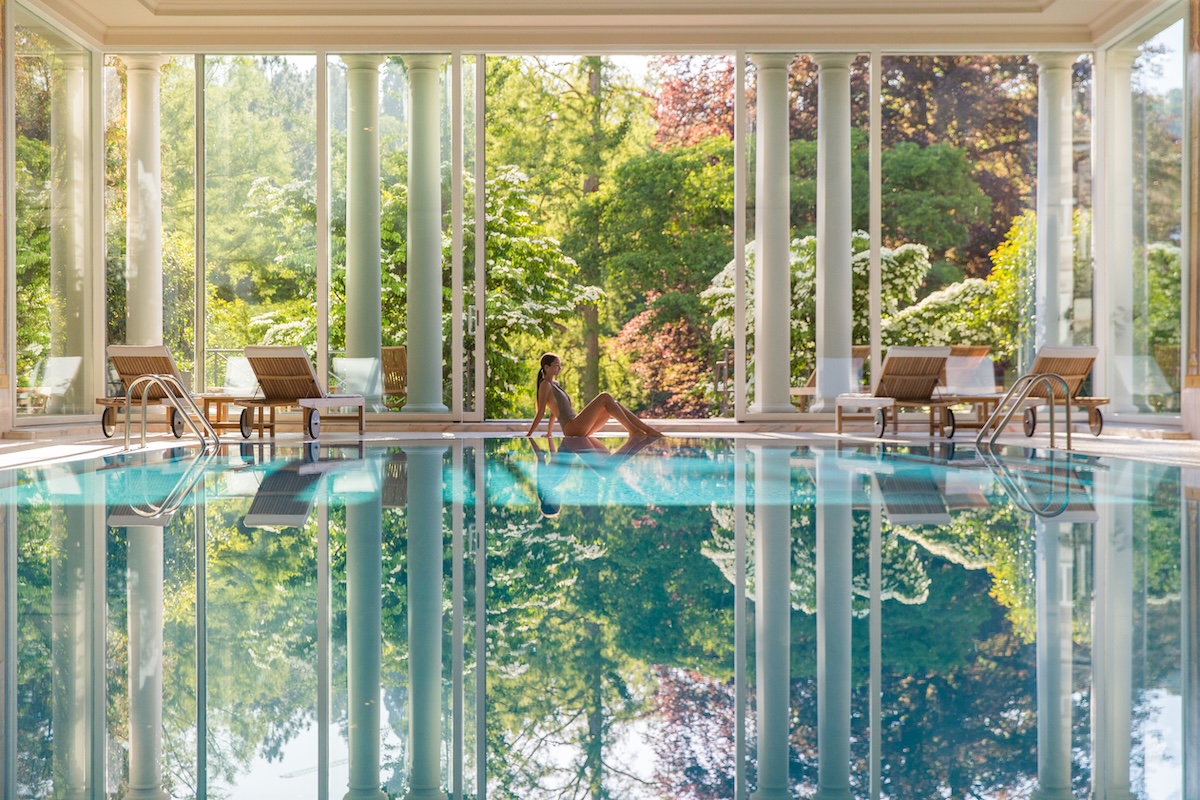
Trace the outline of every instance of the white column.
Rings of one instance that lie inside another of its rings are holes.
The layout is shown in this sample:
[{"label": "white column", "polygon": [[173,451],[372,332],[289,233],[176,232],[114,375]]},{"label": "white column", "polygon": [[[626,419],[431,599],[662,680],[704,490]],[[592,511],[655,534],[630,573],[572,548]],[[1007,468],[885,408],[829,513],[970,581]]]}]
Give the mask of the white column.
[{"label": "white column", "polygon": [[127,244],[126,267],[126,344],[157,345],[163,343],[163,292],[160,123],[159,104],[160,68],[169,59],[156,55],[127,55],[121,57],[127,68]]},{"label": "white column", "polygon": [[1036,615],[1037,749],[1038,785],[1032,796],[1036,800],[1072,800],[1071,779],[1071,706],[1073,549],[1063,537],[1069,535],[1070,525],[1038,520],[1036,530]]},{"label": "white column", "polygon": [[162,786],[162,715],[163,670],[162,653],[163,611],[163,528],[148,526],[131,526],[126,529],[127,545],[129,741],[129,773],[128,788],[124,797],[128,800],[169,800]]},{"label": "white column", "polygon": [[1073,293],[1072,176],[1072,106],[1071,83],[1074,54],[1046,53],[1034,57],[1039,68],[1038,97],[1037,192],[1036,206],[1037,216],[1035,339],[1037,346],[1071,344],[1071,337],[1066,312]]},{"label": "white column", "polygon": [[850,69],[854,54],[823,54],[812,57],[819,68],[818,90],[817,242],[816,289],[816,348],[817,364],[816,395],[810,408],[815,411],[833,411],[836,395],[854,390],[851,362],[852,309]]},{"label": "white column", "polygon": [[852,549],[853,529],[850,473],[838,467],[833,453],[818,458],[816,475],[817,513],[816,517],[817,603],[818,774],[817,800],[853,800],[850,788],[851,656]]},{"label": "white column", "polygon": [[751,412],[792,412],[796,409],[790,402],[790,316],[791,294],[790,241],[790,188],[788,73],[792,55],[775,53],[752,56],[757,72],[755,251],[755,308],[754,375],[755,397]]},{"label": "white column", "polygon": [[[1091,708],[1093,749],[1092,758],[1092,800],[1133,800],[1130,784],[1131,736],[1133,701],[1132,678],[1133,642],[1133,510],[1130,504],[1109,503],[1100,507],[1094,537],[1094,580],[1092,622],[1092,661],[1093,683]],[[1132,497],[1131,466],[1129,462],[1114,462],[1110,471],[1095,474],[1110,496]]]},{"label": "white column", "polygon": [[440,70],[447,57],[442,55],[411,55],[403,57],[408,69],[411,98],[410,105],[407,310],[408,324],[408,401],[401,411],[412,413],[447,413],[449,409],[443,402],[442,323],[442,288],[440,110]]},{"label": "white column", "polygon": [[[90,178],[88,171],[89,157],[89,88],[85,54],[78,52],[58,53],[62,68],[54,74],[52,82],[51,141],[51,197],[50,220],[51,295],[54,301],[51,308],[50,356],[83,356],[87,334],[85,326],[86,312],[89,228],[88,221]],[[63,407],[47,411],[79,411],[85,382],[78,378],[71,384],[69,396],[52,399]]]},{"label": "white column", "polygon": [[381,662],[382,646],[381,618],[382,568],[382,498],[378,495],[368,499],[348,503],[346,507],[346,535],[347,541],[346,570],[348,702],[347,715],[349,734],[349,776],[346,800],[385,800],[386,794],[381,790],[380,735]]},{"label": "white column", "polygon": [[68,800],[82,800],[91,796],[91,723],[88,712],[92,708],[90,607],[92,596],[87,543],[95,531],[88,531],[86,509],[75,496],[56,509],[64,524],[54,529],[55,557],[51,565],[52,587],[51,609],[53,710],[53,764],[54,796]]},{"label": "white column", "polygon": [[379,69],[384,60],[383,55],[347,55],[342,57],[347,67],[347,186],[346,231],[346,352],[349,357],[381,359],[382,299],[380,218]]},{"label": "white column", "polygon": [[755,527],[756,721],[758,740],[758,787],[753,796],[756,800],[787,800],[791,797],[788,784],[790,668],[791,555],[790,448],[751,447],[755,457]]},{"label": "white column", "polygon": [[440,750],[442,735],[441,691],[443,610],[443,446],[405,447],[408,458],[408,581],[410,748],[412,760],[409,800],[445,800],[447,796],[441,787]]},{"label": "white column", "polygon": [[1105,272],[1098,278],[1100,307],[1097,316],[1097,342],[1100,346],[1106,384],[1101,391],[1111,398],[1110,409],[1114,412],[1132,412],[1137,410],[1135,406],[1133,304],[1134,291],[1133,260],[1133,178],[1131,66],[1138,55],[1136,51],[1114,50],[1105,53],[1104,133],[1102,154],[1104,175],[1103,255],[1100,261]]},{"label": "white column", "polygon": [[1185,518],[1181,526],[1181,674],[1181,707],[1183,723],[1182,739],[1183,795],[1184,800],[1196,800],[1200,795],[1200,637],[1197,633],[1200,629],[1200,501],[1190,481],[1185,481]]}]

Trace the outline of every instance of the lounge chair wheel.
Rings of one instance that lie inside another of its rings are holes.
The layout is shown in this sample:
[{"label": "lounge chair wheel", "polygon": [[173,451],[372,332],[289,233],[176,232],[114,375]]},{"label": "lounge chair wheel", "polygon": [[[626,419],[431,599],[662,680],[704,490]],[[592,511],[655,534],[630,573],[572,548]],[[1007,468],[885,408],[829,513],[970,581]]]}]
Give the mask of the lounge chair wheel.
[{"label": "lounge chair wheel", "polygon": [[949,439],[953,437],[956,429],[956,419],[952,409],[946,408],[944,412],[942,428],[942,433],[943,437]]},{"label": "lounge chair wheel", "polygon": [[116,409],[110,406],[103,409],[100,416],[100,425],[102,433],[105,438],[110,438],[115,434],[116,428]]},{"label": "lounge chair wheel", "polygon": [[1103,417],[1099,408],[1089,408],[1088,413],[1088,422],[1090,432],[1095,436],[1099,436],[1103,428]]},{"label": "lounge chair wheel", "polygon": [[1036,408],[1026,408],[1023,414],[1023,428],[1024,432],[1027,437],[1032,437],[1036,431],[1037,423],[1037,419]]},{"label": "lounge chair wheel", "polygon": [[182,438],[184,431],[184,420],[182,414],[174,409],[169,409],[170,419],[170,426],[172,434],[176,438]]},{"label": "lounge chair wheel", "polygon": [[239,430],[244,439],[249,439],[253,431],[253,422],[252,409],[248,408],[243,408],[239,416]]},{"label": "lounge chair wheel", "polygon": [[887,415],[885,409],[879,409],[875,412],[874,419],[874,432],[877,437],[882,438],[886,434],[887,424]]},{"label": "lounge chair wheel", "polygon": [[319,438],[320,422],[320,417],[317,409],[308,409],[305,419],[305,433],[308,438],[315,439]]}]

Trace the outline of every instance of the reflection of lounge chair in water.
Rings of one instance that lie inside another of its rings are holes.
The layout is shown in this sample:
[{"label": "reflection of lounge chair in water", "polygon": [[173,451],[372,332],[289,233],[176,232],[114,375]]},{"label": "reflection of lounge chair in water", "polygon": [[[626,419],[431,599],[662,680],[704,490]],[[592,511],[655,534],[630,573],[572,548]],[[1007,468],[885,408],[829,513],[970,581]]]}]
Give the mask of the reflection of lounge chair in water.
[{"label": "reflection of lounge chair in water", "polygon": [[310,514],[320,480],[327,474],[346,467],[349,462],[344,459],[320,460],[314,443],[313,455],[308,458],[289,462],[266,473],[256,492],[243,522],[246,527],[299,528],[304,526]]},{"label": "reflection of lounge chair in water", "polygon": [[889,523],[893,525],[948,525],[951,521],[944,497],[930,474],[916,471],[901,471],[893,474],[877,474],[877,481],[883,500]]}]

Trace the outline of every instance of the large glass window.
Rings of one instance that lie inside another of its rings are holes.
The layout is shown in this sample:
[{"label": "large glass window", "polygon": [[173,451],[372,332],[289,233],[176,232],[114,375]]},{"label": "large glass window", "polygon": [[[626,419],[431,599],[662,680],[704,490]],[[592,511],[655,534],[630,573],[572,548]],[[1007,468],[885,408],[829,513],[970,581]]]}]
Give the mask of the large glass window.
[{"label": "large glass window", "polygon": [[210,384],[224,378],[224,359],[251,344],[303,345],[315,356],[316,345],[315,96],[315,56],[216,56],[205,58],[205,261],[206,305],[205,336]]},{"label": "large glass window", "polygon": [[92,411],[92,355],[90,350],[93,298],[90,279],[93,248],[91,98],[92,54],[29,12],[17,6],[14,30],[15,141],[16,333],[17,416],[26,418],[78,414]]},{"label": "large glass window", "polygon": [[1184,26],[1181,20],[1141,42],[1132,69],[1132,198],[1133,252],[1132,256],[1133,352],[1131,385],[1135,405],[1143,411],[1179,413],[1181,360],[1181,248],[1183,180],[1184,58]]},{"label": "large glass window", "polygon": [[883,345],[971,345],[981,349],[966,357],[997,365],[995,376],[973,375],[980,392],[1004,373],[1017,370],[1021,345],[1032,340],[1032,281],[1035,250],[1037,67],[1027,56],[1007,55],[969,56],[897,55],[882,58],[882,147]]}]

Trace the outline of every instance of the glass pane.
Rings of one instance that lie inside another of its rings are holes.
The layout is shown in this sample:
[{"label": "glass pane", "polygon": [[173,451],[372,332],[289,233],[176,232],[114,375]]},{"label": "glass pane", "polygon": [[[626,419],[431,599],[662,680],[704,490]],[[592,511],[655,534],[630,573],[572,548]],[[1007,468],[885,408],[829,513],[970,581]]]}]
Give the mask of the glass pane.
[{"label": "glass pane", "polygon": [[1001,375],[1017,376],[1021,352],[1032,347],[1032,284],[1034,269],[1037,67],[1025,56],[899,56],[883,57],[882,115],[883,345],[942,345],[983,347],[984,368],[972,373],[967,393],[991,392]]},{"label": "glass pane", "polygon": [[15,18],[15,152],[16,320],[17,417],[90,413],[93,408],[89,313],[94,301],[91,287],[92,240],[91,54],[18,6]]},{"label": "glass pane", "polygon": [[1132,71],[1133,243],[1133,268],[1132,272],[1133,324],[1132,363],[1124,363],[1136,408],[1142,411],[1180,413],[1181,263],[1183,133],[1184,25],[1181,21],[1142,43]]},{"label": "glass pane", "polygon": [[224,56],[205,59],[206,135],[205,209],[207,382],[223,381],[225,359],[251,344],[304,345],[315,356],[316,343],[315,294],[315,58],[311,56]]}]

